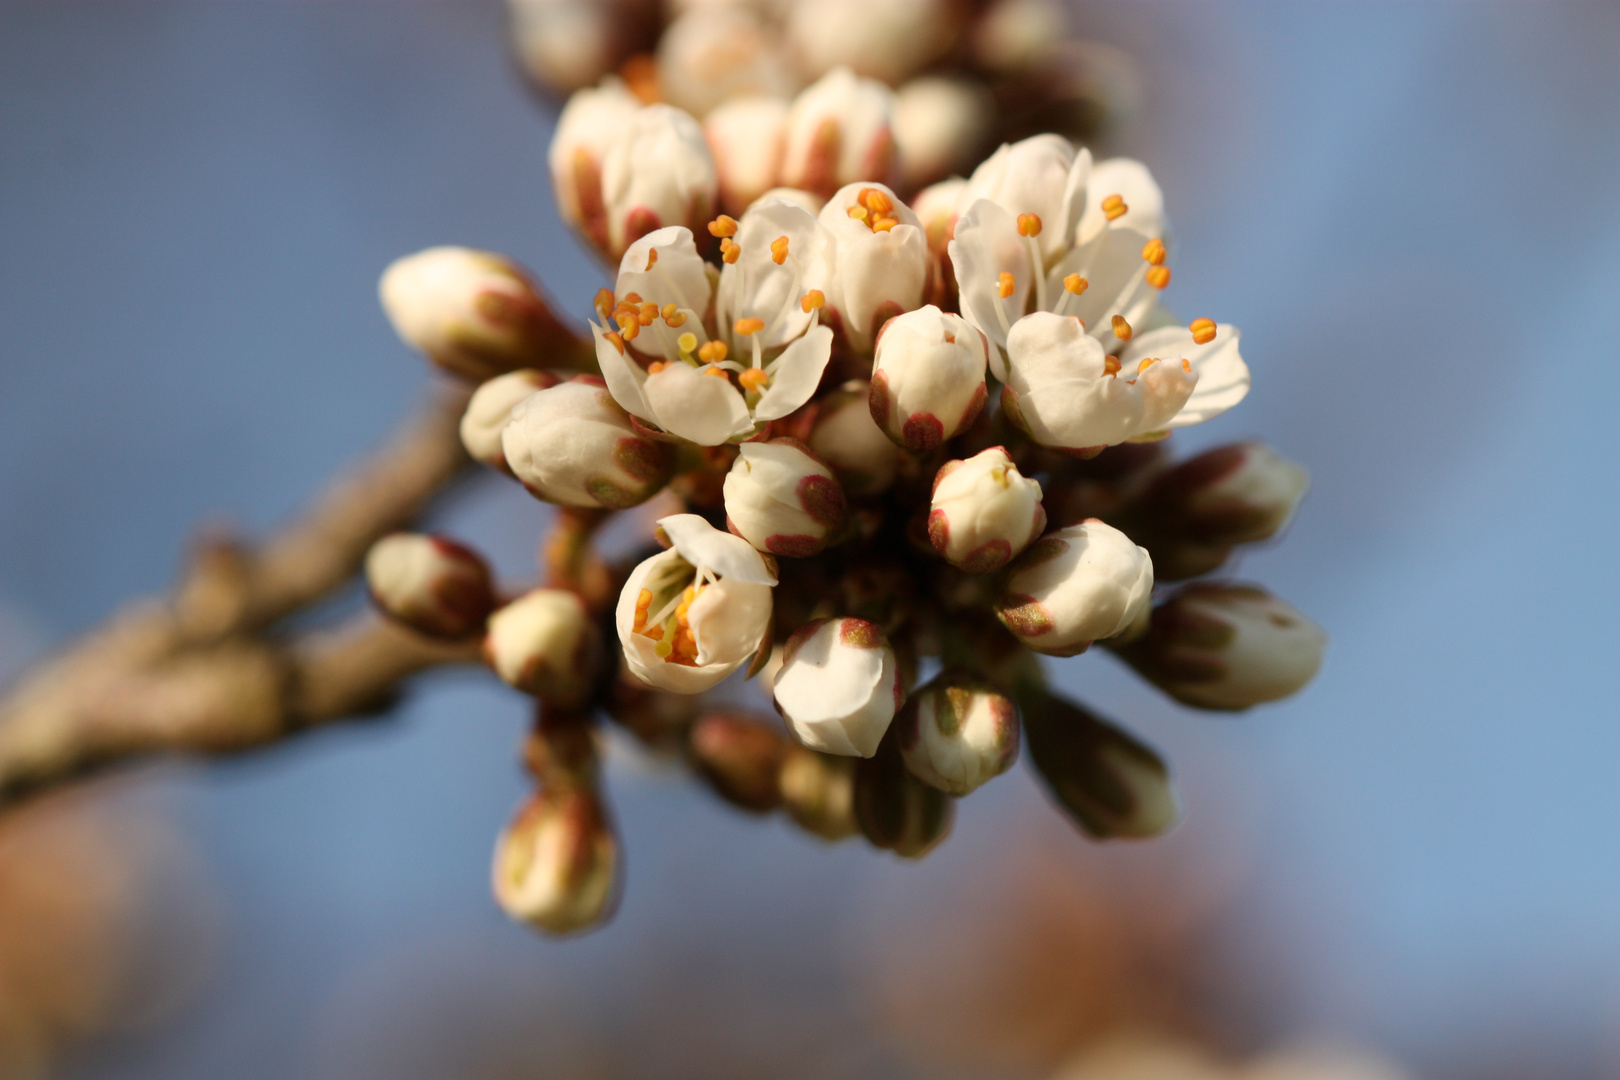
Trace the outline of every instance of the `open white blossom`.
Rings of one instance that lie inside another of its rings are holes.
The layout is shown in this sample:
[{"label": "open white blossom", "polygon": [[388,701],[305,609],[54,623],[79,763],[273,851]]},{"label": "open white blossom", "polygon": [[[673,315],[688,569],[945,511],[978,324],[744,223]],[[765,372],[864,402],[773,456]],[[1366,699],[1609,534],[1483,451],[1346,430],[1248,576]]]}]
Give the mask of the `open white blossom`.
[{"label": "open white blossom", "polygon": [[677,514],[658,520],[673,547],[640,563],[631,573],[621,593],[615,612],[615,623],[628,669],[646,684],[678,693],[698,693],[714,686],[754,656],[766,640],[770,625],[775,573],[748,541],[717,530],[696,514]]},{"label": "open white blossom", "polygon": [[918,454],[930,451],[972,425],[986,402],[985,372],[987,347],[984,335],[959,316],[930,305],[897,316],[884,325],[876,345],[870,392],[871,415],[895,442]]},{"label": "open white blossom", "polygon": [[[700,445],[715,445],[752,436],[761,424],[793,413],[813,395],[831,354],[833,331],[818,323],[824,293],[805,287],[806,267],[822,266],[823,250],[830,241],[814,217],[797,204],[771,198],[747,212],[740,223],[724,218],[725,263],[717,289],[687,229],[663,229],[633,244],[622,261],[615,292],[599,299],[598,312],[608,326],[592,324],[599,364],[614,398],[629,412],[671,434]],[[712,324],[704,324],[712,299],[715,313]]]},{"label": "open white blossom", "polygon": [[1043,533],[1047,522],[1039,481],[1023,477],[1003,448],[997,445],[967,459],[947,462],[935,477],[928,520],[929,541],[948,562],[970,573],[988,573],[1003,567]]},{"label": "open white blossom", "polygon": [[825,198],[844,185],[861,181],[888,182],[897,162],[893,133],[894,91],[876,80],[859,78],[847,68],[837,68],[800,93],[793,103],[788,116],[782,175],[785,185],[811,191]]},{"label": "open white blossom", "polygon": [[1055,656],[1072,656],[1087,649],[1095,640],[1113,637],[1129,629],[1148,608],[1153,585],[1152,562],[1147,552],[1122,532],[1098,520],[1094,519],[1043,536],[1012,565],[1003,596],[997,603],[997,616],[1029,649]]},{"label": "open white blossom", "polygon": [[792,732],[805,746],[831,754],[871,758],[905,696],[895,654],[881,628],[857,618],[833,618],[809,621],[784,643],[782,666],[774,678],[773,699]]}]

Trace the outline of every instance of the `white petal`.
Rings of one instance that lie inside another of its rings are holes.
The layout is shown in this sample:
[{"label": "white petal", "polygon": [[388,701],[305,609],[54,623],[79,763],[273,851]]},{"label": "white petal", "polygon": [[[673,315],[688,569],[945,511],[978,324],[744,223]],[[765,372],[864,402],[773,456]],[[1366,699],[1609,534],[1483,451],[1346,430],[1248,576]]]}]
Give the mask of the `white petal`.
[{"label": "white petal", "polygon": [[818,385],[830,357],[833,335],[829,327],[819,326],[792,343],[772,364],[770,384],[762,395],[754,411],[754,418],[761,421],[772,420],[788,415],[808,401]]},{"label": "white petal", "polygon": [[1062,314],[1079,316],[1090,334],[1102,341],[1106,353],[1119,354],[1123,344],[1112,334],[1111,321],[1112,315],[1121,314],[1133,325],[1147,314],[1157,302],[1158,292],[1145,279],[1142,250],[1150,238],[1133,230],[1115,227],[1084,247],[1076,249],[1063,259],[1048,278],[1049,307],[1055,307],[1065,294],[1062,281],[1069,273],[1079,273],[1087,279],[1088,287],[1081,297],[1063,302]]},{"label": "white petal", "polygon": [[[769,196],[755,203],[743,216],[735,239],[742,252],[737,262],[721,268],[717,320],[723,328],[731,326],[738,318],[761,318],[770,328],[785,307],[788,316],[762,345],[767,349],[784,343],[801,334],[811,318],[800,306],[800,298],[812,287],[826,289],[825,275],[815,271],[829,263],[826,251],[832,239],[805,208],[785,198]],[[788,238],[791,258],[779,266],[773,260],[770,244],[783,235]],[[795,290],[796,263],[804,271]]]},{"label": "white petal", "polygon": [[1204,422],[1217,416],[1239,403],[1249,393],[1250,373],[1239,352],[1240,330],[1229,324],[1218,324],[1215,339],[1204,345],[1195,344],[1190,331],[1180,326],[1161,329],[1134,339],[1121,359],[1124,366],[1146,356],[1157,356],[1167,359],[1187,359],[1198,378],[1197,386],[1184,406],[1166,426],[1172,429]]},{"label": "white petal", "polygon": [[[710,287],[706,263],[697,253],[691,232],[686,227],[672,226],[654,231],[631,245],[622,259],[615,287],[618,297],[634,292],[661,306],[669,303],[701,313],[707,313],[710,299]],[[657,262],[648,269],[649,252],[657,250]]]},{"label": "white petal", "polygon": [[1101,202],[1110,195],[1119,194],[1126,203],[1127,212],[1112,223],[1114,228],[1127,227],[1151,237],[1160,237],[1168,242],[1169,224],[1165,215],[1162,192],[1146,166],[1139,161],[1127,158],[1113,158],[1094,163],[1088,185],[1085,212],[1081,219],[1077,237],[1079,243],[1089,242],[1109,221],[1101,208]]},{"label": "white petal", "polygon": [[656,423],[666,431],[699,445],[714,446],[752,430],[753,424],[741,393],[726,379],[704,374],[684,362],[677,361],[646,378],[644,392]]},{"label": "white petal", "polygon": [[694,566],[705,567],[724,577],[740,582],[774,586],[776,578],[758,552],[742,538],[716,529],[700,516],[693,514],[676,514],[659,519],[658,523],[668,535],[675,551]]},{"label": "white petal", "polygon": [[743,581],[728,576],[702,589],[688,609],[688,623],[698,648],[697,659],[701,667],[711,664],[741,664],[756,653],[768,629],[773,609],[771,585]]},{"label": "white petal", "polygon": [[1015,285],[1012,296],[1000,301],[1010,325],[1023,314],[1033,282],[1028,249],[1025,239],[1019,236],[1013,215],[995,203],[982,199],[973,203],[960,217],[948,249],[959,288],[961,314],[987,337],[991,344],[990,367],[997,379],[1005,379],[1005,370],[1000,354],[1006,344],[1006,334],[996,310],[1001,272],[1013,273]]},{"label": "white petal", "polygon": [[610,393],[618,404],[627,411],[649,422],[656,422],[653,411],[642,389],[642,383],[645,377],[638,365],[607,338],[605,329],[592,321],[591,325],[598,364]]}]

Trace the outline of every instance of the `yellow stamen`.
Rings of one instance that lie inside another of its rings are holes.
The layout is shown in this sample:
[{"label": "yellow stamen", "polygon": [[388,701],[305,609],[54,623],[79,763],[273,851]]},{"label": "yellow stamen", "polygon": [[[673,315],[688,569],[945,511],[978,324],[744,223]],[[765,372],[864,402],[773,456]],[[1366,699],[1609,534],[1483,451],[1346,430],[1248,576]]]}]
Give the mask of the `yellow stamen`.
[{"label": "yellow stamen", "polygon": [[1145,277],[1148,284],[1157,289],[1165,289],[1171,280],[1171,269],[1167,266],[1157,265],[1151,267],[1146,273]]},{"label": "yellow stamen", "polygon": [[1015,288],[1015,280],[1013,275],[1009,272],[1002,272],[999,276],[999,296],[1004,299],[1011,297]]},{"label": "yellow stamen", "polygon": [[648,370],[649,375],[659,373],[669,366],[668,362],[664,361],[654,361],[649,365]]},{"label": "yellow stamen", "polygon": [[700,374],[717,377],[723,380],[730,379],[726,370],[717,366],[710,366],[703,369]]},{"label": "yellow stamen", "polygon": [[1191,369],[1190,360],[1184,357],[1181,362],[1183,371],[1187,373],[1191,373]]},{"label": "yellow stamen", "polygon": [[770,246],[773,262],[779,266],[784,264],[789,252],[789,238],[784,235],[771,242]]},{"label": "yellow stamen", "polygon": [[1119,358],[1113,355],[1109,355],[1105,357],[1105,374],[1114,375],[1118,373],[1121,369],[1121,364]]},{"label": "yellow stamen", "polygon": [[697,347],[697,339],[695,335],[689,331],[680,335],[677,339],[677,345],[682,354],[691,354]]},{"label": "yellow stamen", "polygon": [[717,364],[725,360],[729,350],[723,341],[711,340],[703,344],[698,351],[699,359],[706,363]]},{"label": "yellow stamen", "polygon": [[1104,198],[1101,204],[1101,208],[1108,220],[1113,221],[1127,213],[1129,209],[1120,194],[1113,194]]},{"label": "yellow stamen", "polygon": [[747,392],[761,393],[769,381],[769,375],[761,368],[750,368],[739,374],[738,381]]},{"label": "yellow stamen", "polygon": [[722,214],[707,225],[710,235],[717,238],[729,238],[735,236],[739,226],[737,220],[727,215]]},{"label": "yellow stamen", "polygon": [[1035,237],[1041,233],[1043,225],[1041,218],[1033,213],[1022,213],[1017,216],[1017,228],[1020,236],[1029,237]]},{"label": "yellow stamen", "polygon": [[1089,286],[1089,280],[1077,273],[1071,273],[1065,277],[1063,282],[1065,290],[1072,295],[1078,296],[1084,293]]},{"label": "yellow stamen", "polygon": [[891,217],[882,217],[871,223],[872,232],[886,232],[891,230],[899,224],[898,219]]},{"label": "yellow stamen", "polygon": [[633,626],[633,632],[640,633],[644,632],[649,614],[650,606],[652,599],[652,594],[650,590],[644,588],[639,591],[635,607],[635,612]]},{"label": "yellow stamen", "polygon": [[822,309],[825,303],[825,294],[820,290],[811,288],[801,299],[800,305],[803,312],[808,314],[813,310]]},{"label": "yellow stamen", "polygon": [[874,217],[888,215],[894,205],[892,199],[880,189],[869,187],[860,192],[857,200],[859,204],[870,210]]},{"label": "yellow stamen", "polygon": [[1125,318],[1120,315],[1112,316],[1111,327],[1114,334],[1120,341],[1129,341],[1133,333],[1133,329]]},{"label": "yellow stamen", "polygon": [[659,317],[659,308],[657,304],[653,302],[648,302],[641,305],[638,315],[638,320],[641,326],[650,326],[653,321]]},{"label": "yellow stamen", "polygon": [[722,239],[720,247],[723,261],[729,264],[735,264],[740,256],[741,250],[740,246],[730,239]]},{"label": "yellow stamen", "polygon": [[658,258],[658,252],[656,248],[650,248],[648,254],[648,258],[645,270],[652,270],[656,263]]},{"label": "yellow stamen", "polygon": [[1138,375],[1142,374],[1153,364],[1158,362],[1158,358],[1146,358],[1140,361],[1138,367]]},{"label": "yellow stamen", "polygon": [[850,218],[858,220],[864,223],[869,223],[872,215],[868,209],[863,206],[857,205],[849,207],[847,214]]},{"label": "yellow stamen", "polygon": [[1207,344],[1215,338],[1217,331],[1217,325],[1211,318],[1198,318],[1188,325],[1196,344],[1201,345]]},{"label": "yellow stamen", "polygon": [[667,303],[662,310],[662,318],[666,325],[672,328],[677,328],[683,325],[686,320],[686,315],[673,303]]},{"label": "yellow stamen", "polygon": [[1147,243],[1142,250],[1142,258],[1154,266],[1162,265],[1167,258],[1167,249],[1161,238],[1154,238]]},{"label": "yellow stamen", "polygon": [[611,318],[611,314],[616,304],[616,299],[612,291],[606,288],[602,288],[597,292],[595,300],[595,309],[604,321]]},{"label": "yellow stamen", "polygon": [[624,339],[618,332],[608,331],[602,336],[614,346],[622,356],[626,351]]},{"label": "yellow stamen", "polygon": [[643,299],[637,292],[628,292],[621,302],[621,305],[627,305],[637,307],[643,303]]},{"label": "yellow stamen", "polygon": [[750,336],[764,329],[766,325],[762,319],[752,317],[738,318],[734,324],[734,332],[740,336]]},{"label": "yellow stamen", "polygon": [[640,323],[634,315],[626,313],[617,316],[620,333],[625,341],[632,341],[638,336],[640,329]]}]

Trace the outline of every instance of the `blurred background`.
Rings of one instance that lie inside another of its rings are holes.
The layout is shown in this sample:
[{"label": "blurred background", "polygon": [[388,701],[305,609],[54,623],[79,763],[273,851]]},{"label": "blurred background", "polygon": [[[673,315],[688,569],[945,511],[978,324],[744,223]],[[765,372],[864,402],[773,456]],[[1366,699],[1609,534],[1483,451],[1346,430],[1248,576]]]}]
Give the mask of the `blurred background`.
[{"label": "blurred background", "polygon": [[[0,820],[0,1076],[89,1078],[1044,1077],[1099,1033],[1161,1031],[1238,1057],[1295,1045],[1346,1047],[1396,1064],[1370,1075],[1485,1079],[1620,1077],[1620,504],[1613,403],[1620,384],[1620,6],[1085,3],[1075,29],[1134,54],[1145,77],[1140,109],[1107,145],[1149,161],[1164,188],[1179,240],[1174,305],[1240,324],[1256,388],[1241,408],[1187,437],[1182,451],[1257,434],[1311,469],[1315,485],[1286,543],[1240,567],[1325,625],[1334,640],[1320,678],[1298,698],[1229,720],[1180,709],[1101,654],[1064,663],[1059,684],[1146,735],[1175,765],[1187,818],[1163,841],[1099,847],[1068,826],[1022,767],[962,805],[955,834],[921,865],[745,817],[625,743],[612,747],[608,778],[629,858],[625,903],[607,930],[558,944],[507,922],[487,895],[492,840],[526,786],[514,754],[528,715],[518,695],[477,676],[434,677],[391,719],[326,732],[244,761],[141,769],[52,797]],[[390,259],[431,244],[460,243],[515,255],[579,316],[604,278],[552,209],[544,157],[556,109],[530,93],[508,59],[502,6],[493,3],[142,3],[0,2],[0,674],[12,673],[134,596],[165,587],[196,524],[224,518],[261,531],[286,517],[339,466],[378,442],[430,383],[378,310],[374,282]],[[526,574],[548,510],[493,478],[447,506],[438,524],[479,544],[511,576]]]}]

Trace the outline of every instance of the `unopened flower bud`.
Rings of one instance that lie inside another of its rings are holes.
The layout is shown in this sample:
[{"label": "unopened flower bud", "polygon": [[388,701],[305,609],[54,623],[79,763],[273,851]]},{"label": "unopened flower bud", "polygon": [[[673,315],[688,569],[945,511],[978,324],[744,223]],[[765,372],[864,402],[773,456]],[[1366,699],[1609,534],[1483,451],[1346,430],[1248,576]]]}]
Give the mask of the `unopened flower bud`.
[{"label": "unopened flower bud", "polygon": [[554,354],[578,345],[576,337],[555,318],[527,272],[503,255],[459,247],[434,247],[394,261],[380,278],[379,295],[386,313],[398,335],[444,371],[479,382],[510,370],[554,360]]},{"label": "unopened flower bud", "polygon": [[872,352],[877,333],[892,317],[920,308],[929,279],[930,256],[919,218],[891,190],[881,184],[864,182],[847,185],[833,194],[818,216],[818,221],[837,241],[829,247],[830,263],[825,283],[826,309],[824,316],[841,328],[843,338],[854,353],[864,356]]},{"label": "unopened flower bud", "polygon": [[838,840],[852,835],[859,830],[854,814],[853,799],[855,760],[844,756],[826,754],[798,746],[789,746],[781,763],[778,783],[784,809],[799,827],[826,840]]},{"label": "unopened flower bud", "polygon": [[647,685],[680,693],[698,693],[713,687],[754,656],[767,641],[773,608],[772,591],[777,578],[760,554],[743,539],[717,530],[696,514],[680,514],[658,519],[673,547],[640,563],[629,575],[615,611],[615,623],[628,670]]},{"label": "unopened flower bud", "polygon": [[954,796],[965,796],[1009,768],[1017,757],[1019,744],[1019,715],[1012,700],[988,684],[966,677],[946,673],[912,694],[897,723],[898,741],[908,771],[924,783]]},{"label": "unopened flower bud", "polygon": [[690,752],[697,769],[728,802],[749,811],[763,813],[774,810],[782,801],[779,775],[789,744],[774,725],[744,716],[726,713],[714,713],[702,717],[692,728],[689,737]]},{"label": "unopened flower bud", "polygon": [[535,589],[495,611],[489,618],[484,645],[485,661],[507,684],[548,701],[572,703],[582,699],[589,688],[590,666],[588,662],[595,645],[595,627],[580,597],[566,589]]},{"label": "unopened flower bud", "polygon": [[853,380],[817,402],[818,411],[808,440],[812,451],[832,468],[848,494],[857,498],[878,494],[888,489],[893,482],[904,455],[872,418],[869,402],[869,383]]},{"label": "unopened flower bud", "polygon": [[649,24],[656,14],[648,0],[509,0],[513,44],[524,70],[541,88],[568,93],[594,84],[627,58],[645,34],[640,28]]},{"label": "unopened flower bud", "polygon": [[819,76],[841,66],[851,68],[858,74],[892,85],[898,84],[939,57],[952,43],[954,29],[948,0],[886,0],[875,4],[867,0],[803,0],[790,6],[786,33],[800,67],[810,76]]},{"label": "unopened flower bud", "polygon": [[928,520],[928,533],[933,546],[948,562],[970,573],[987,573],[1001,568],[1038,538],[1047,527],[1040,482],[1023,477],[1002,446],[988,448],[969,459],[947,462],[936,475]]},{"label": "unopened flower bud", "polygon": [[954,820],[954,799],[939,789],[923,782],[911,774],[902,758],[898,738],[892,735],[883,741],[871,757],[856,762],[854,794],[855,816],[863,834],[875,846],[912,859],[922,858],[948,836]]},{"label": "unopened flower bud", "polygon": [[776,439],[764,443],[741,443],[738,456],[723,483],[727,525],[759,550],[786,557],[810,557],[820,552],[833,532],[844,522],[847,503],[841,486],[828,467],[816,459],[807,448],[791,439]]},{"label": "unopened flower bud", "polygon": [[713,110],[705,117],[703,125],[718,173],[720,206],[729,214],[740,216],[758,199],[777,185],[789,104],[782,98],[755,95],[731,99]]},{"label": "unopened flower bud", "polygon": [[888,183],[896,164],[893,125],[894,94],[887,86],[873,80],[857,78],[848,68],[837,68],[798,95],[788,114],[782,170],[783,183],[828,198],[841,187],[859,181]]},{"label": "unopened flower bud", "polygon": [[1085,650],[1095,640],[1112,637],[1130,628],[1147,609],[1153,585],[1153,565],[1148,553],[1122,532],[1098,520],[1092,519],[1050,533],[1035,542],[1012,566],[1003,597],[997,602],[997,616],[1027,647],[1049,655],[1070,656]]},{"label": "unopened flower bud", "polygon": [[599,924],[610,915],[615,896],[618,871],[618,845],[597,794],[588,787],[563,786],[539,791],[523,805],[497,842],[492,875],[495,898],[509,916],[553,935],[573,934]]},{"label": "unopened flower bud", "polygon": [[967,79],[930,76],[913,80],[897,89],[894,132],[904,185],[912,190],[973,166],[978,158],[994,119],[994,100],[985,86]]},{"label": "unopened flower bud", "polygon": [[808,747],[837,755],[871,757],[905,697],[895,653],[883,631],[875,624],[856,618],[817,619],[799,628],[784,645],[782,667],[776,676],[773,691],[776,704],[795,736]]},{"label": "unopened flower bud", "polygon": [[495,601],[490,569],[482,557],[464,546],[441,536],[397,533],[378,540],[368,552],[365,566],[368,588],[377,606],[388,616],[425,635],[452,640],[465,639],[481,633]]},{"label": "unopened flower bud", "polygon": [[779,45],[780,35],[757,12],[742,4],[706,4],[693,7],[676,18],[663,32],[657,50],[658,85],[666,101],[700,118],[731,99],[748,95],[790,96],[797,86]]},{"label": "unopened flower bud", "polygon": [[1068,17],[1065,5],[1058,0],[996,0],[978,22],[971,38],[975,60],[996,73],[1011,75],[1021,74],[1041,65],[1069,35]]},{"label": "unopened flower bud", "polygon": [[1283,458],[1262,443],[1251,442],[1218,447],[1182,463],[1158,476],[1131,508],[1132,521],[1140,523],[1143,542],[1154,553],[1156,570],[1162,580],[1178,580],[1215,570],[1226,560],[1233,546],[1270,539],[1287,526],[1310,484],[1305,469]]},{"label": "unopened flower bud", "polygon": [[463,415],[459,430],[463,445],[473,459],[503,471],[508,471],[502,443],[502,434],[509,420],[513,407],[537,391],[556,385],[558,380],[548,373],[531,369],[520,369],[485,381],[472,396]]},{"label": "unopened flower bud", "polygon": [[1149,680],[1182,703],[1211,710],[1239,710],[1292,695],[1312,679],[1320,666],[1327,641],[1325,633],[1291,606],[1258,587],[1238,584],[1198,583],[1187,586],[1153,610],[1147,633],[1118,651]]},{"label": "unopened flower bud", "polygon": [[606,216],[602,193],[602,168],[609,147],[622,136],[643,104],[618,78],[608,78],[598,87],[579,90],[570,96],[559,117],[548,152],[548,163],[559,213],[563,220],[600,249],[606,246]]},{"label": "unopened flower bud", "polygon": [[1160,834],[1177,821],[1179,811],[1165,764],[1151,748],[1078,704],[1027,685],[1018,698],[1029,755],[1051,792],[1087,833],[1096,838],[1141,838]]},{"label": "unopened flower bud", "polygon": [[501,438],[504,456],[510,470],[537,499],[569,506],[623,509],[644,502],[663,487],[673,471],[674,451],[670,444],[654,441],[639,433],[599,379],[583,376],[530,395],[512,408]]},{"label": "unopened flower bud", "polygon": [[960,316],[929,305],[888,320],[877,338],[870,394],[872,416],[896,443],[917,454],[931,451],[971,425],[981,412],[987,396],[985,382],[988,348],[986,337]]},{"label": "unopened flower bud", "polygon": [[925,232],[930,252],[943,257],[953,236],[959,209],[968,181],[960,177],[953,177],[930,185],[917,193],[911,204]]}]

